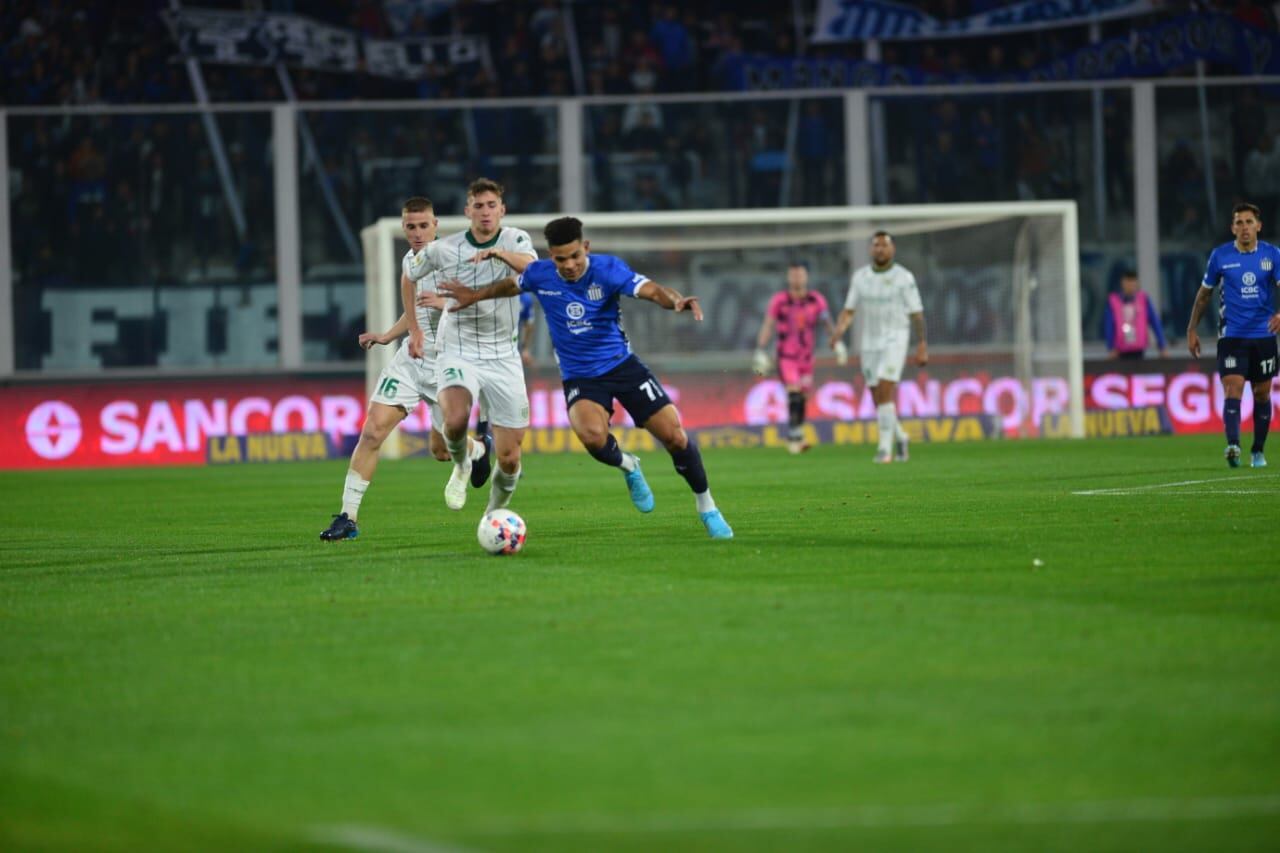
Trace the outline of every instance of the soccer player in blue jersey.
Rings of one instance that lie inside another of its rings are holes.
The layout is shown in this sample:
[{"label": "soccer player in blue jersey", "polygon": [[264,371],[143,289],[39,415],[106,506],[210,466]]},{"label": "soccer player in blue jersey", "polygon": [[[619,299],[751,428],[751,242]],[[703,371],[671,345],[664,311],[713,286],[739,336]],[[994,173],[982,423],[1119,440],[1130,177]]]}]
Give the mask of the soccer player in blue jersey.
[{"label": "soccer player in blue jersey", "polygon": [[1187,346],[1193,357],[1200,357],[1201,346],[1197,329],[1210,301],[1213,290],[1220,286],[1220,317],[1217,362],[1225,394],[1223,414],[1227,443],[1225,455],[1229,467],[1239,467],[1241,454],[1239,443],[1241,408],[1245,379],[1251,382],[1254,406],[1254,430],[1251,458],[1252,467],[1265,467],[1264,447],[1272,416],[1271,385],[1277,373],[1277,334],[1280,330],[1280,314],[1276,310],[1275,286],[1280,283],[1280,248],[1257,239],[1262,224],[1259,207],[1243,202],[1233,208],[1232,232],[1236,240],[1216,247],[1209,257],[1206,272],[1192,309],[1187,331]]},{"label": "soccer player in blue jersey", "polygon": [[551,221],[544,230],[551,258],[513,267],[520,274],[475,290],[453,282],[440,284],[457,302],[457,310],[479,300],[506,297],[529,291],[538,299],[557,355],[572,428],[594,458],[623,472],[633,503],[642,512],[651,512],[655,501],[635,455],[623,452],[608,428],[615,398],[638,424],[655,436],[671,455],[677,472],[685,478],[694,493],[700,519],[713,539],[731,539],[734,533],[713,501],[699,449],[682,427],[679,413],[656,377],[632,352],[620,321],[620,296],[643,299],[675,312],[689,311],[698,322],[703,316],[696,297],[686,296],[632,271],[624,261],[611,255],[591,255],[581,221],[570,216]]}]

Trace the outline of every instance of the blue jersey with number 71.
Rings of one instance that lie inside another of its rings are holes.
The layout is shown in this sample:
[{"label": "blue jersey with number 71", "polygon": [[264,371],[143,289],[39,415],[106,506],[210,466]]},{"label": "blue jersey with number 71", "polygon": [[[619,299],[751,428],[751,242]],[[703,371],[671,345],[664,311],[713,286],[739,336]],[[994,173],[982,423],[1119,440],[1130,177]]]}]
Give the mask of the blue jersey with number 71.
[{"label": "blue jersey with number 71", "polygon": [[560,277],[553,261],[545,259],[532,262],[516,280],[520,288],[538,298],[564,380],[602,376],[630,356],[631,348],[621,323],[620,296],[636,297],[640,287],[649,280],[646,276],[636,273],[622,260],[610,255],[593,254],[588,256],[588,267],[578,280],[570,282]]}]

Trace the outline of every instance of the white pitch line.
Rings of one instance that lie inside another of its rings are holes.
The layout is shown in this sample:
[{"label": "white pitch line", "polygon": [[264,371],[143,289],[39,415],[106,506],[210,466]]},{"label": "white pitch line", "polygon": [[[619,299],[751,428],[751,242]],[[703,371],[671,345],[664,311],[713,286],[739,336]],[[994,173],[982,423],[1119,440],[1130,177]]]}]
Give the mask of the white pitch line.
[{"label": "white pitch line", "polygon": [[[761,810],[712,814],[628,816],[592,815],[566,815],[543,820],[503,821],[457,826],[455,833],[471,836],[512,837],[593,834],[634,835],[692,832],[734,832],[838,829],[928,828],[985,825],[1053,825],[1197,821],[1280,816],[1280,795],[1179,799],[1148,799],[1052,803],[1033,803],[984,806],[980,804],[890,805],[865,805],[842,809],[798,810]],[[374,827],[341,826],[317,829],[312,838],[363,850],[393,853],[451,853],[460,850]]]},{"label": "white pitch line", "polygon": [[[1258,474],[1254,475],[1238,475],[1226,477],[1180,481],[1165,483],[1074,491],[1070,494],[1083,496],[1106,495],[1121,495],[1161,489],[1170,489],[1210,483],[1232,481],[1240,481],[1241,476],[1248,476],[1252,479],[1273,478],[1280,474]],[[1216,493],[1230,493],[1225,491]],[[1251,491],[1241,493],[1255,493]]]},{"label": "white pitch line", "polygon": [[466,848],[443,844],[378,827],[346,824],[314,827],[308,834],[313,841],[334,846],[378,853],[468,853]]}]

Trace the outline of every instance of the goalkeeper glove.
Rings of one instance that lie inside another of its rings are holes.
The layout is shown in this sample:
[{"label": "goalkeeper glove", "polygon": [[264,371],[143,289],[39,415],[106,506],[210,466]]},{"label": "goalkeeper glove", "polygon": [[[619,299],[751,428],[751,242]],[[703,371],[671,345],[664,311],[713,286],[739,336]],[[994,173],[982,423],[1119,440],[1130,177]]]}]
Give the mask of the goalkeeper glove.
[{"label": "goalkeeper glove", "polygon": [[762,348],[757,348],[753,356],[752,367],[754,373],[759,376],[764,376],[771,370],[771,360],[766,351]]},{"label": "goalkeeper glove", "polygon": [[843,340],[837,340],[833,346],[837,364],[842,366],[848,363],[849,356],[847,347]]}]

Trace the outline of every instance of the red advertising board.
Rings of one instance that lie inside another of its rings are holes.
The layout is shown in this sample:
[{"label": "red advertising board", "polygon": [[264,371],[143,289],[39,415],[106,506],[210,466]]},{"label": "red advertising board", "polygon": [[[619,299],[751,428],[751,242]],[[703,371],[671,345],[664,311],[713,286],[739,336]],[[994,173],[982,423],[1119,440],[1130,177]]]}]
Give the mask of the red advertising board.
[{"label": "red advertising board", "polygon": [[[360,431],[364,416],[364,386],[360,378],[325,379],[280,377],[173,381],[104,382],[77,384],[11,385],[0,391],[0,413],[7,440],[0,444],[0,469],[188,464],[205,464],[208,438],[277,433],[324,433],[336,448]],[[940,378],[923,371],[900,386],[898,404],[903,419],[989,415],[1004,435],[1060,434],[1067,396],[1063,379],[1037,379],[1029,387],[1010,376],[971,374]],[[1221,431],[1221,385],[1211,373],[1189,370],[1166,373],[1101,372],[1086,377],[1086,401],[1090,434],[1124,434],[1143,430],[1113,428],[1119,423],[1110,412],[1161,409],[1163,430],[1184,433]],[[664,383],[690,429],[784,423],[787,410],[786,392],[778,381],[725,372],[671,373]],[[808,416],[815,421],[874,420],[874,406],[863,386],[834,371],[819,373]],[[544,374],[530,379],[531,425],[535,430],[569,425],[559,382]],[[410,430],[426,430],[424,406],[405,423]],[[1243,407],[1246,429],[1252,410],[1248,393]]]}]

